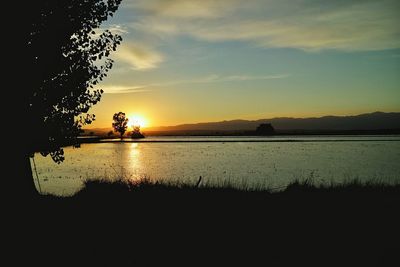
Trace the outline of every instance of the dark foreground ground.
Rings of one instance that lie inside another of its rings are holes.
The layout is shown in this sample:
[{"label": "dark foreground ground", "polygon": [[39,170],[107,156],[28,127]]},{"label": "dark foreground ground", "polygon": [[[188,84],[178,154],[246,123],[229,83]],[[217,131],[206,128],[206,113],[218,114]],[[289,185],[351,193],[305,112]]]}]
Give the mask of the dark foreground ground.
[{"label": "dark foreground ground", "polygon": [[280,193],[239,191],[232,189],[204,188],[142,184],[136,187],[119,184],[89,183],[87,188],[72,198],[59,198],[43,196],[31,202],[28,211],[18,215],[14,227],[8,232],[12,237],[8,245],[12,262],[9,266],[204,266],[400,266],[400,185],[392,186],[350,184],[343,186],[318,189],[308,184],[293,184]]}]

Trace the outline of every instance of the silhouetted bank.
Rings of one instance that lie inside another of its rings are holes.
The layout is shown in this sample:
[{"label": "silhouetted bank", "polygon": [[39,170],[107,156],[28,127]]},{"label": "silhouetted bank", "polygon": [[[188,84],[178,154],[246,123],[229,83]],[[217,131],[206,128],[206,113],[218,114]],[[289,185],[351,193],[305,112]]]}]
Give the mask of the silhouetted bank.
[{"label": "silhouetted bank", "polygon": [[[27,216],[30,220],[19,220],[20,224],[30,226],[18,228],[14,235],[14,239],[21,240],[17,249],[24,256],[31,255],[31,265],[49,263],[68,266],[82,265],[93,266],[398,266],[400,191],[400,185],[391,186],[375,184],[362,185],[356,182],[349,184],[318,188],[309,183],[293,183],[283,191],[242,191],[230,187],[212,188],[199,182],[199,186],[179,184],[169,185],[146,181],[136,184],[97,182],[87,182],[85,188],[73,197],[65,198],[42,196],[34,204]],[[18,263],[23,257],[15,257],[14,262]],[[26,249],[29,254],[22,253],[22,248]],[[44,242],[42,246],[37,244],[38,240]]]},{"label": "silhouetted bank", "polygon": [[257,133],[256,128],[263,124],[271,124],[276,132],[289,134],[296,133],[347,133],[351,132],[355,133],[374,132],[400,131],[400,113],[393,112],[389,113],[379,112],[370,113],[353,116],[327,116],[316,118],[276,118],[253,120],[236,120],[188,124],[160,127],[151,127],[146,129],[147,134],[159,133],[187,133],[196,134],[194,133],[224,134]]},{"label": "silhouetted bank", "polygon": [[276,133],[274,128],[273,127],[270,123],[262,123],[264,124],[260,124],[256,129],[255,134],[258,135],[274,135]]},{"label": "silhouetted bank", "polygon": [[131,135],[131,138],[134,139],[141,139],[146,137],[140,132],[134,131],[133,131]]},{"label": "silhouetted bank", "polygon": [[[263,133],[281,135],[303,135],[316,134],[320,135],[329,134],[336,134],[340,135],[347,134],[400,134],[400,112],[394,112],[386,113],[384,112],[375,112],[351,116],[327,116],[316,118],[276,118],[253,120],[236,120],[213,122],[186,124],[172,126],[152,127],[147,127],[145,136],[155,136],[159,135],[176,136],[186,135],[190,136],[213,135],[221,136],[222,135],[259,135]],[[94,129],[86,129],[84,135],[89,135],[92,131],[97,135],[106,137],[110,129],[108,128],[98,128]],[[268,124],[270,124],[274,131],[272,131]],[[265,125],[260,128],[260,125]]]}]

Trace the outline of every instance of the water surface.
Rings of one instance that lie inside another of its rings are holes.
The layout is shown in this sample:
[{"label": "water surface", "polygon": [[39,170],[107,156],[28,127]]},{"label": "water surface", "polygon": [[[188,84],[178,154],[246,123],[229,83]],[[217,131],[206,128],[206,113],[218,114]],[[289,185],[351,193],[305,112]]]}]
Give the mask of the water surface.
[{"label": "water surface", "polygon": [[65,161],[59,165],[53,163],[50,157],[43,157],[36,153],[35,160],[40,186],[43,192],[61,195],[71,195],[80,189],[86,179],[114,179],[119,177],[136,180],[145,177],[158,180],[181,181],[194,184],[202,176],[204,182],[208,184],[229,182],[236,186],[283,188],[293,180],[311,178],[318,183],[341,182],[352,179],[381,181],[391,183],[400,182],[400,136],[308,136],[264,137],[151,137],[135,142],[121,142],[117,140],[83,145],[78,149],[70,147],[65,148]]}]

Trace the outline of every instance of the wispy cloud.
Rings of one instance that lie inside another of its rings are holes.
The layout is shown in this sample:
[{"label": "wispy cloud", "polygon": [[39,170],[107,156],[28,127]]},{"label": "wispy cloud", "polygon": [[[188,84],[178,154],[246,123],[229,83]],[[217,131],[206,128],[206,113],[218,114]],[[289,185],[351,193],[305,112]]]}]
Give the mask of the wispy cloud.
[{"label": "wispy cloud", "polygon": [[288,74],[270,75],[259,76],[249,75],[240,75],[222,76],[214,74],[208,76],[197,79],[188,80],[184,80],[171,82],[173,84],[178,84],[199,83],[205,83],[226,82],[234,82],[259,80],[280,79],[285,78],[289,76]]},{"label": "wispy cloud", "polygon": [[140,1],[132,0],[127,1],[127,6],[128,6],[134,9],[138,9],[143,11],[151,15],[158,16],[170,17],[187,19],[206,18],[214,18],[219,17],[223,14],[225,14],[230,11],[236,9],[236,4],[241,2],[238,0],[221,0],[217,1],[213,0],[138,0]]},{"label": "wispy cloud", "polygon": [[118,93],[137,93],[151,91],[150,89],[145,89],[146,86],[130,86],[112,85],[105,85],[103,86],[99,86],[99,88],[103,89],[105,93],[111,93],[109,94]]},{"label": "wispy cloud", "polygon": [[123,42],[121,46],[117,48],[115,55],[119,62],[124,62],[128,64],[132,69],[139,70],[146,70],[150,69],[157,68],[159,64],[164,60],[162,54],[150,47],[145,45],[138,44],[126,42]]},{"label": "wispy cloud", "polygon": [[107,30],[112,32],[113,34],[124,35],[129,34],[128,27],[124,25],[116,24],[109,24],[111,25],[106,25],[94,30],[95,34],[94,32],[93,36],[98,37],[105,31]]},{"label": "wispy cloud", "polygon": [[130,33],[129,32],[126,26],[121,25],[117,24],[113,24],[109,25],[106,29],[107,29],[112,32],[115,33],[122,35],[126,34]]},{"label": "wispy cloud", "polygon": [[249,1],[244,5],[242,1],[232,0],[221,0],[217,1],[207,0],[200,1],[196,0],[137,0],[128,5],[142,14],[139,19],[131,22],[130,26],[135,30],[158,35],[162,34],[171,36],[186,35],[199,39],[213,42],[224,41],[239,41],[250,42],[262,47],[275,47],[294,48],[311,51],[326,49],[332,49],[350,51],[379,50],[400,48],[400,5],[400,1],[392,0],[373,1],[369,0],[349,0],[345,1],[317,0],[294,1],[290,0],[257,0]]},{"label": "wispy cloud", "polygon": [[135,93],[142,92],[151,91],[151,88],[158,87],[165,87],[177,85],[188,84],[218,83],[219,82],[239,82],[259,80],[282,79],[290,76],[288,74],[270,75],[262,75],[258,76],[250,75],[240,75],[222,76],[214,74],[203,77],[196,78],[184,80],[177,80],[169,82],[153,83],[139,85],[125,86],[102,86],[102,89],[107,93]]}]

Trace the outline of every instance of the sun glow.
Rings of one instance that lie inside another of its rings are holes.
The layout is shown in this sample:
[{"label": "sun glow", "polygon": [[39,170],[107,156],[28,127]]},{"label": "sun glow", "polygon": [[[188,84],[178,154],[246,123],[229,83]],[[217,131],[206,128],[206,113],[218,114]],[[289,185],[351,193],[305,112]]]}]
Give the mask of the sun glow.
[{"label": "sun glow", "polygon": [[148,126],[148,122],[146,118],[140,115],[134,114],[136,115],[131,115],[128,117],[129,119],[128,123],[129,127],[137,126],[141,126],[139,127],[143,128]]}]

